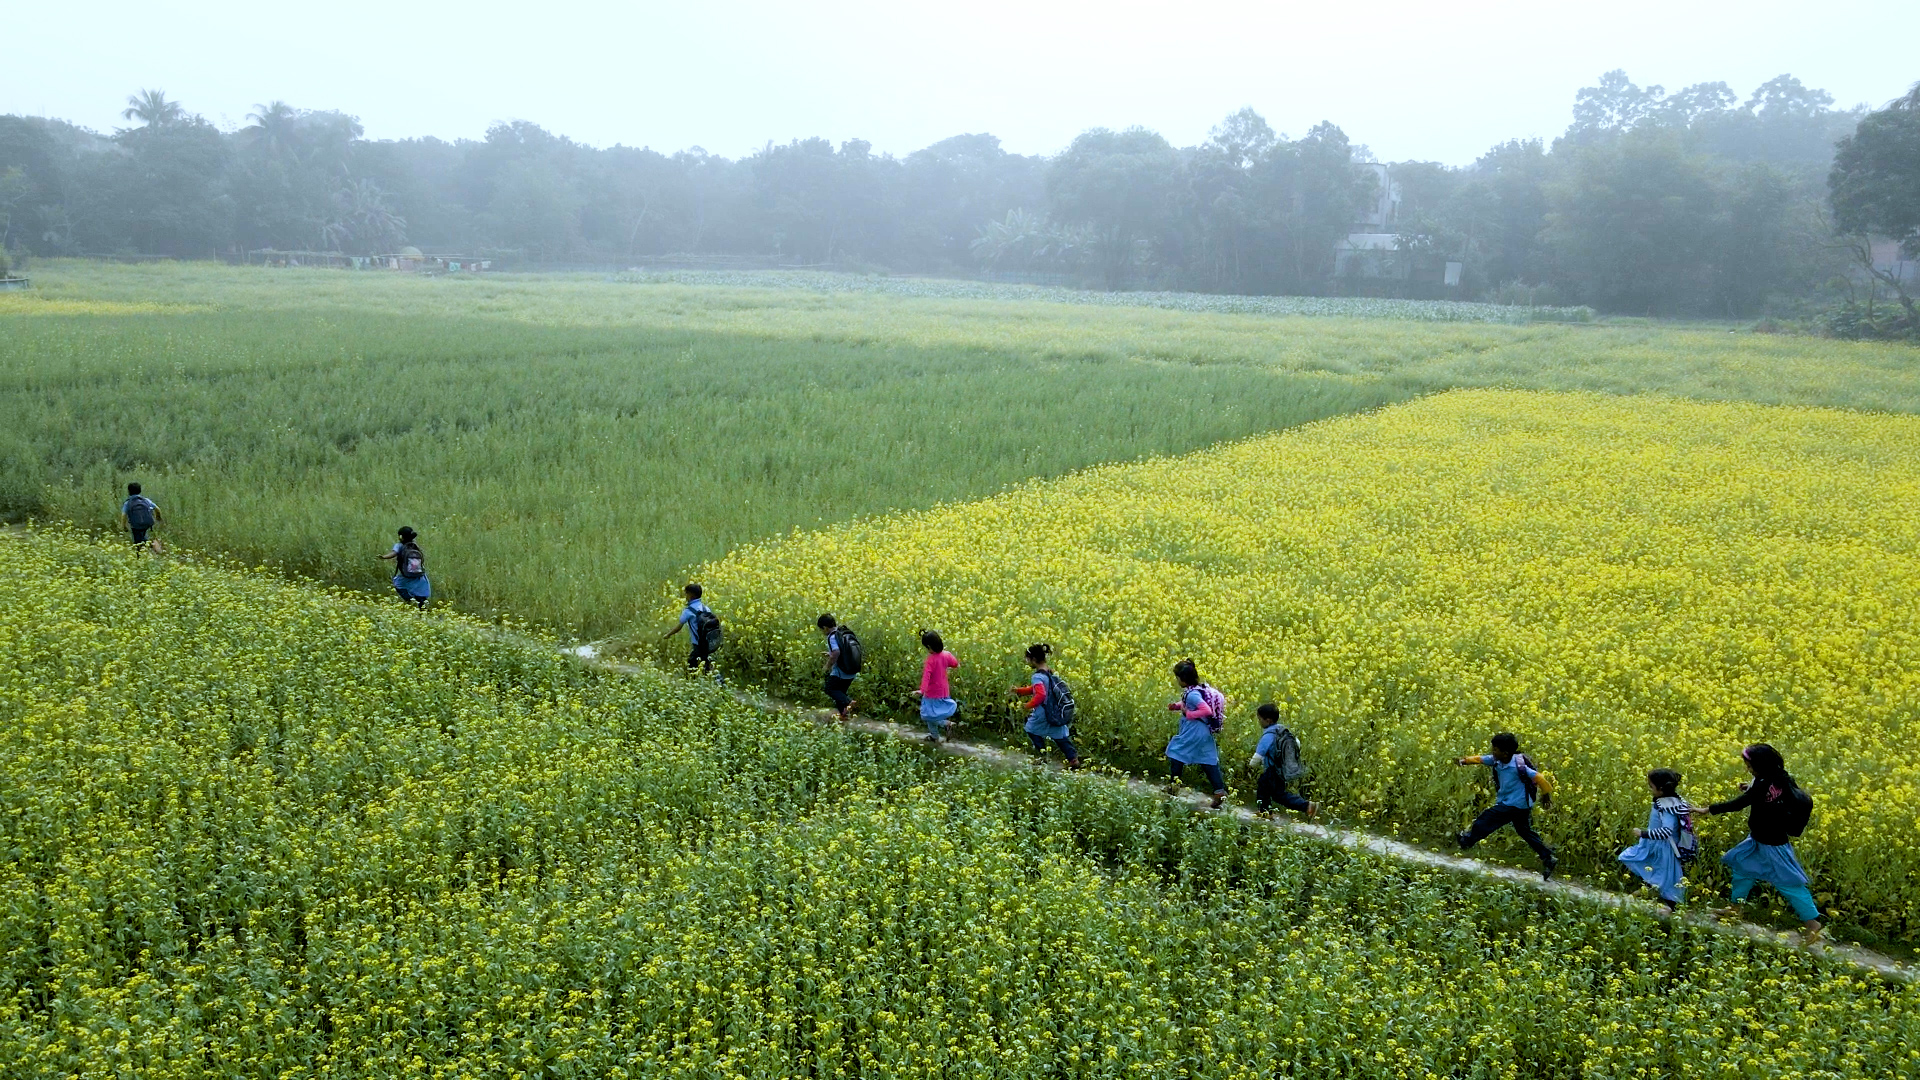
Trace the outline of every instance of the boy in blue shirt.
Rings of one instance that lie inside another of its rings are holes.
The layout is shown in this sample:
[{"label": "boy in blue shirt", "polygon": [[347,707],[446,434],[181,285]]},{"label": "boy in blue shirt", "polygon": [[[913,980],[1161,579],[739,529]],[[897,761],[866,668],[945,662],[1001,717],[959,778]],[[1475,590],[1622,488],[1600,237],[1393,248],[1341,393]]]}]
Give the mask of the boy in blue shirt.
[{"label": "boy in blue shirt", "polygon": [[713,655],[720,643],[721,627],[717,617],[703,600],[703,587],[697,583],[688,583],[683,590],[685,605],[675,625],[662,636],[662,640],[673,638],[684,627],[689,636],[690,648],[687,664],[689,672],[700,667],[708,676],[714,673]]},{"label": "boy in blue shirt", "polygon": [[1496,803],[1480,814],[1467,831],[1456,834],[1456,840],[1462,851],[1470,848],[1503,826],[1510,825],[1541,859],[1543,879],[1550,879],[1557,865],[1557,856],[1531,826],[1532,790],[1541,783],[1539,774],[1519,751],[1517,735],[1503,731],[1491,737],[1492,754],[1461,757],[1455,763],[1463,766],[1484,765],[1493,769],[1496,786]]},{"label": "boy in blue shirt", "polygon": [[[857,703],[850,697],[849,690],[859,670],[859,665],[850,661],[843,661],[843,653],[848,652],[843,638],[851,636],[851,632],[840,626],[833,615],[822,613],[816,621],[816,626],[826,639],[824,690],[834,705],[839,718],[843,721],[847,719]],[[843,663],[850,669],[843,669]]]},{"label": "boy in blue shirt", "polygon": [[1289,789],[1289,784],[1307,772],[1300,760],[1298,739],[1281,721],[1278,706],[1272,703],[1263,703],[1256,711],[1264,730],[1249,761],[1249,768],[1257,774],[1257,807],[1265,815],[1276,805],[1302,812],[1310,819],[1318,815],[1318,804]]},{"label": "boy in blue shirt", "polygon": [[137,551],[146,547],[150,530],[161,522],[161,514],[156,504],[142,494],[142,485],[135,482],[126,485],[128,496],[121,507],[121,518],[130,535],[132,544]]}]

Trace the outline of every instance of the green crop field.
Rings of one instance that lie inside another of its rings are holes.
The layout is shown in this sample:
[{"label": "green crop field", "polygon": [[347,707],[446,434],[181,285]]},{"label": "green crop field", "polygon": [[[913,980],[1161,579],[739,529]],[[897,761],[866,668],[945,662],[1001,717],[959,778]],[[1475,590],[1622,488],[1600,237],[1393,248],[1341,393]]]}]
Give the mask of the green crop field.
[{"label": "green crop field", "polygon": [[[742,703],[699,680],[583,668],[555,645],[664,630],[661,598],[702,565],[723,590],[736,670],[809,692],[816,593],[872,620],[877,693],[902,691],[917,620],[953,614],[968,695],[996,691],[1006,653],[1030,630],[1089,645],[1088,734],[1095,746],[1152,750],[1165,654],[1219,632],[1172,609],[1214,588],[1209,617],[1247,627],[1212,646],[1246,695],[1294,688],[1330,804],[1364,824],[1438,830],[1481,797],[1461,772],[1425,766],[1492,730],[1495,703],[1561,756],[1566,815],[1546,827],[1589,870],[1639,811],[1637,769],[1681,762],[1705,795],[1728,788],[1731,746],[1771,733],[1823,788],[1807,851],[1842,931],[1911,939],[1908,723],[1910,427],[1920,401],[1914,349],[1471,305],[1122,294],[807,273],[414,277],[368,272],[36,264],[33,292],[0,295],[0,516],[36,527],[0,532],[0,1060],[18,1077],[1216,1076],[1541,1078],[1915,1075],[1920,1069],[1920,989],[1819,954],[1516,885],[1414,868],[1040,770],[1001,774]],[[387,599],[382,552],[400,523],[420,528],[443,612],[422,616]],[[139,479],[162,505],[179,558],[136,558],[112,535],[124,482]],[[1018,576],[1037,566],[1073,575],[1073,589],[1035,592]],[[1221,506],[1188,514],[1188,485],[1202,481]],[[1870,767],[1875,788],[1825,790]]]},{"label": "green crop field", "polygon": [[1043,771],[1005,777],[738,704],[702,684],[657,676],[607,677],[475,625],[237,572],[148,558],[49,532],[0,537],[0,1050],[7,1077],[777,1077],[781,1076],[1547,1078],[1892,1077],[1920,1070],[1920,990],[1801,952],[1354,854]]},{"label": "green crop field", "polygon": [[438,597],[476,614],[511,613],[572,633],[599,637],[629,628],[663,581],[744,542],[868,515],[975,497],[1102,462],[1168,454],[1458,386],[1504,385],[1916,411],[1920,385],[1911,349],[1683,328],[1471,321],[1518,317],[1513,309],[1365,301],[1283,302],[1152,294],[1104,304],[1060,303],[1055,290],[798,275],[569,276],[424,279],[374,273],[52,263],[36,267],[34,292],[0,297],[0,515],[111,527],[124,481],[141,478],[166,509],[169,539],[352,588],[383,587],[379,552],[403,522],[422,530]]}]

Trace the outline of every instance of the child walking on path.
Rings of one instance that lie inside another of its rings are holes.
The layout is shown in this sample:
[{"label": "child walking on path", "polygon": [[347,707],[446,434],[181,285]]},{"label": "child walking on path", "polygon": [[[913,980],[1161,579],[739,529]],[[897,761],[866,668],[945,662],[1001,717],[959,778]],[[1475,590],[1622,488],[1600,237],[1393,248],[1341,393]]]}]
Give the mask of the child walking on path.
[{"label": "child walking on path", "polygon": [[[159,509],[153,501],[142,494],[142,487],[139,482],[128,483],[126,488],[128,495],[121,508],[122,524],[128,529],[132,544],[138,552],[147,548],[149,544],[149,532],[163,520]],[[153,544],[158,546],[158,541],[154,539]]]},{"label": "child walking on path", "polygon": [[1071,737],[1071,726],[1074,719],[1075,705],[1068,685],[1052,671],[1048,661],[1053,648],[1049,643],[1030,644],[1023,657],[1034,672],[1029,685],[1012,687],[1010,692],[1015,696],[1025,698],[1024,706],[1031,709],[1024,728],[1036,753],[1043,753],[1049,740],[1064,754],[1068,769],[1080,769],[1081,759]]},{"label": "child walking on path", "polygon": [[1219,692],[1199,679],[1196,666],[1190,658],[1175,664],[1173,672],[1183,688],[1182,699],[1168,704],[1167,709],[1181,713],[1180,724],[1165,749],[1170,775],[1167,794],[1177,793],[1185,768],[1190,765],[1200,765],[1212,786],[1211,806],[1217,810],[1223,805],[1227,791],[1219,764],[1217,736],[1223,725],[1224,698]]},{"label": "child walking on path", "polygon": [[1289,789],[1289,784],[1307,771],[1301,761],[1297,737],[1281,722],[1278,707],[1272,703],[1264,703],[1256,711],[1263,725],[1263,732],[1249,761],[1249,768],[1257,773],[1257,805],[1260,813],[1267,814],[1276,805],[1302,812],[1309,818],[1317,817],[1319,806]]},{"label": "child walking on path", "polygon": [[398,541],[388,553],[378,557],[384,560],[393,560],[396,564],[396,571],[391,580],[397,595],[404,601],[412,603],[420,610],[425,610],[431,596],[431,588],[424,564],[424,556],[416,542],[418,533],[410,527],[403,526],[397,531]]},{"label": "child walking on path", "polygon": [[1684,897],[1683,879],[1686,867],[1698,851],[1692,825],[1693,808],[1676,793],[1682,776],[1674,770],[1661,768],[1647,773],[1647,780],[1653,799],[1646,828],[1636,831],[1637,842],[1619,854],[1617,859],[1658,891],[1659,900],[1671,910],[1676,909]]},{"label": "child walking on path", "polygon": [[662,640],[670,639],[684,627],[689,635],[690,651],[687,662],[688,672],[700,666],[709,676],[714,673],[713,657],[722,640],[722,627],[719,618],[703,600],[703,587],[697,583],[688,583],[683,590],[685,604],[675,626],[662,635]]},{"label": "child walking on path", "polygon": [[848,691],[863,664],[863,648],[851,629],[839,626],[833,614],[822,613],[816,621],[817,628],[826,636],[824,691],[833,702],[841,720],[846,721],[855,704]]},{"label": "child walking on path", "polygon": [[1534,804],[1533,792],[1540,784],[1540,775],[1520,753],[1517,735],[1501,731],[1491,738],[1491,754],[1460,757],[1455,764],[1463,766],[1484,765],[1493,769],[1496,786],[1496,803],[1480,814],[1467,831],[1456,834],[1456,840],[1461,850],[1467,850],[1502,827],[1510,825],[1542,861],[1542,879],[1550,879],[1558,862],[1556,855],[1531,826],[1531,811]]},{"label": "child walking on path", "polygon": [[919,690],[914,692],[920,697],[920,714],[927,729],[927,742],[938,742],[947,737],[958,707],[950,692],[949,671],[960,666],[960,662],[945,647],[939,634],[932,631],[922,631],[921,641],[928,654],[924,663]]},{"label": "child walking on path", "polygon": [[1749,810],[1749,836],[1721,857],[1732,876],[1732,899],[1736,905],[1745,902],[1754,884],[1763,880],[1774,887],[1789,903],[1802,922],[1806,941],[1818,940],[1822,930],[1818,907],[1811,896],[1808,878],[1792,846],[1791,837],[1803,831],[1811,810],[1811,799],[1785,770],[1783,758],[1776,749],[1765,743],[1747,746],[1740,755],[1753,778],[1739,797],[1707,806],[1707,815],[1730,813],[1744,808]]}]

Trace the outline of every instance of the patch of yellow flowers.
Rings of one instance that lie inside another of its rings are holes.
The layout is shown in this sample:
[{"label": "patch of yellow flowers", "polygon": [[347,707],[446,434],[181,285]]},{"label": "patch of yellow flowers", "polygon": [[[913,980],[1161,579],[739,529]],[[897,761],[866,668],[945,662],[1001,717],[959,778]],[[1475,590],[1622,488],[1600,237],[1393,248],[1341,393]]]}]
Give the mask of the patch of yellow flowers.
[{"label": "patch of yellow flowers", "polygon": [[[1646,770],[1678,767],[1696,804],[1733,796],[1743,743],[1772,741],[1816,800],[1817,812],[1800,848],[1824,904],[1898,935],[1920,926],[1920,744],[1920,420],[1903,416],[1593,395],[1467,390],[1176,458],[1104,467],[977,502],[826,529],[744,548],[696,573],[726,621],[730,661],[794,694],[817,694],[815,614],[830,610],[861,632],[872,660],[854,695],[877,705],[903,701],[918,677],[920,628],[937,629],[966,665],[955,673],[955,696],[993,715],[1029,641],[1053,642],[1056,668],[1076,689],[1083,743],[1156,755],[1170,732],[1171,663],[1188,655],[1233,704],[1222,752],[1242,760],[1259,733],[1252,706],[1273,699],[1304,742],[1312,793],[1351,819],[1437,836],[1456,830],[1487,796],[1483,780],[1444,764],[1508,728],[1560,781],[1556,807],[1537,820],[1562,849],[1604,866],[1646,816]],[[1703,825],[1702,884],[1712,884],[1717,855],[1741,838],[1741,818]]]},{"label": "patch of yellow flowers", "polygon": [[693,680],[599,675],[490,627],[45,535],[0,539],[0,1069],[8,1078],[921,1077],[1555,1077],[1894,1076],[1920,1069],[1920,989],[1884,984],[1811,957],[1394,865],[1053,775],[946,768],[910,749],[752,710]]}]

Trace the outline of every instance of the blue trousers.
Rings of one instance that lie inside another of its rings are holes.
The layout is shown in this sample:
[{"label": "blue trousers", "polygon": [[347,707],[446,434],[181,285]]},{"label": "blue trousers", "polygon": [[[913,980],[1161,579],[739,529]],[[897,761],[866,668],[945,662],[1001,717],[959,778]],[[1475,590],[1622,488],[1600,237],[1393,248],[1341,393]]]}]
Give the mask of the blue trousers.
[{"label": "blue trousers", "polygon": [[[1080,758],[1077,750],[1069,735],[1052,739],[1053,744],[1058,747],[1068,761],[1076,761]],[[1045,751],[1049,740],[1043,736],[1028,732],[1029,738],[1035,753],[1041,753]]]},{"label": "blue trousers", "polygon": [[[1222,772],[1218,764],[1203,764],[1199,765],[1212,785],[1212,792],[1217,793],[1224,793],[1226,789]],[[1188,764],[1172,758],[1167,758],[1171,780],[1179,783]]]},{"label": "blue trousers", "polygon": [[[1786,899],[1798,918],[1805,922],[1813,921],[1819,918],[1820,912],[1807,886],[1768,880],[1770,884]],[[1752,888],[1760,879],[1742,877],[1736,874],[1732,879],[1731,899],[1736,903],[1745,902]]]}]

